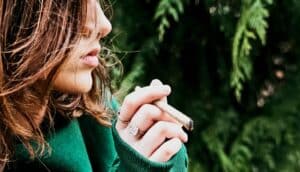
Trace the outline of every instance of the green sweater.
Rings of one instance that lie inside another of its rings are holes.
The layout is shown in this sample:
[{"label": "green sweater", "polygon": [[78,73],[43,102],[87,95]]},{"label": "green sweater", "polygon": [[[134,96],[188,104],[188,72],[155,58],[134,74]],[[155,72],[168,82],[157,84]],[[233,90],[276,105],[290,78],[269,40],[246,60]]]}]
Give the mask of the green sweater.
[{"label": "green sweater", "polygon": [[182,146],[181,150],[167,162],[163,163],[154,162],[147,159],[134,150],[120,138],[114,126],[109,128],[100,125],[89,116],[82,116],[82,117],[68,121],[55,130],[51,135],[47,136],[47,140],[52,149],[51,153],[31,160],[29,158],[26,150],[21,145],[17,150],[15,160],[8,164],[5,171],[31,171],[51,171],[58,172],[62,171],[77,172],[89,172],[93,171],[102,172],[111,172],[116,171],[125,172],[133,172],[154,171],[156,172],[163,171],[182,172],[187,171],[188,160],[186,150],[184,146]]}]

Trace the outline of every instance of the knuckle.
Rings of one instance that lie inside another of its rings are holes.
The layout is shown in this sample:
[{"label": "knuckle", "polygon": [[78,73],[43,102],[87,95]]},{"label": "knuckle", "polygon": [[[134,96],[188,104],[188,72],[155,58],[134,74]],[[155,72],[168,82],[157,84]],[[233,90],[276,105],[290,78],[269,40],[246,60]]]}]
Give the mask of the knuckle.
[{"label": "knuckle", "polygon": [[179,140],[181,139],[175,138],[173,139],[169,142],[169,143],[165,145],[164,155],[170,157],[177,153],[179,151],[182,144],[183,143]]},{"label": "knuckle", "polygon": [[124,98],[123,105],[130,107],[134,106],[135,100],[133,96],[134,95],[129,94],[131,95],[128,95]]},{"label": "knuckle", "polygon": [[142,111],[147,114],[149,114],[145,117],[150,118],[158,118],[160,115],[160,110],[156,107],[153,105],[149,104],[145,104],[141,107],[141,111]]},{"label": "knuckle", "polygon": [[163,135],[165,135],[166,134],[168,130],[167,126],[165,122],[160,121],[155,124],[155,125],[158,131],[158,134]]},{"label": "knuckle", "polygon": [[174,149],[171,147],[167,147],[163,152],[163,156],[168,157],[166,158],[170,157],[176,153]]},{"label": "knuckle", "polygon": [[178,135],[180,135],[184,133],[184,132],[181,126],[177,125],[178,124],[173,124],[172,127],[169,127],[173,130],[171,131],[175,133]]},{"label": "knuckle", "polygon": [[153,105],[148,104],[144,104],[141,108],[141,110],[146,112],[151,111],[153,107],[151,106]]},{"label": "knuckle", "polygon": [[[179,146],[180,147],[182,143],[180,139],[178,138],[174,138],[174,144],[175,146]],[[173,145],[173,147],[174,147],[174,146]]]}]

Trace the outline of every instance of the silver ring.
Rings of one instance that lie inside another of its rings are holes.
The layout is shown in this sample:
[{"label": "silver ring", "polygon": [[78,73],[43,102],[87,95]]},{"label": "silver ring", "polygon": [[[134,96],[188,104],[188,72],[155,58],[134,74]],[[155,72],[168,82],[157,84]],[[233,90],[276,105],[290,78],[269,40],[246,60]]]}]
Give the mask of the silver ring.
[{"label": "silver ring", "polygon": [[131,125],[128,126],[129,134],[130,134],[134,136],[136,136],[138,134],[139,130],[139,128],[135,126]]},{"label": "silver ring", "polygon": [[144,134],[144,132],[138,128],[139,127],[133,125],[129,125],[128,127],[128,131],[130,135],[140,137]]}]

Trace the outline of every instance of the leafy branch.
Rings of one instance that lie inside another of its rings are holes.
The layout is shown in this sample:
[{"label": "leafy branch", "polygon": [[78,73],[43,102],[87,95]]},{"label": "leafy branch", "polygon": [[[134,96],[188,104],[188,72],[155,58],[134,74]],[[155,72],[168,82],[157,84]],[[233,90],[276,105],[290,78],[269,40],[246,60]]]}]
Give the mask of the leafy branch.
[{"label": "leafy branch", "polygon": [[250,54],[252,49],[252,45],[250,40],[257,40],[257,36],[262,44],[262,45],[266,45],[266,31],[268,27],[267,19],[269,15],[269,13],[265,6],[272,4],[273,0],[244,0],[242,5],[242,9],[241,16],[238,22],[236,31],[234,37],[232,48],[232,57],[233,69],[231,75],[231,87],[233,87],[235,91],[235,96],[239,102],[241,98],[241,92],[243,88],[243,82],[251,79],[252,68],[252,64],[250,60]]},{"label": "leafy branch", "polygon": [[168,18],[171,16],[172,17],[174,21],[178,22],[179,20],[179,14],[182,14],[184,11],[183,2],[180,0],[161,0],[158,5],[153,19],[159,21],[158,29],[159,37],[159,41],[163,41],[164,36],[167,29],[168,28],[170,27],[170,22]]}]

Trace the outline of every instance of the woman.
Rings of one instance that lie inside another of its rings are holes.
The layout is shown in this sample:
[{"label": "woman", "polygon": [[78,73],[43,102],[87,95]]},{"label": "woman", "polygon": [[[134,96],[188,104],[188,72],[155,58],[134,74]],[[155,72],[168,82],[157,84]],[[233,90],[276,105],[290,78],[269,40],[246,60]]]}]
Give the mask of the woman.
[{"label": "woman", "polygon": [[[15,171],[26,169],[33,171],[156,171],[187,171],[187,158],[185,149],[182,143],[187,141],[187,135],[182,129],[180,125],[151,103],[156,100],[165,101],[170,92],[170,87],[162,84],[159,80],[153,80],[149,86],[139,88],[127,95],[121,107],[109,97],[110,87],[104,60],[97,58],[101,48],[99,41],[111,32],[111,24],[105,16],[99,3],[95,0],[70,0],[66,1],[56,0],[0,0],[0,29],[1,51],[0,72],[0,99],[1,103],[0,112],[0,154],[2,171]],[[118,112],[118,117],[115,121],[112,114]]]}]

